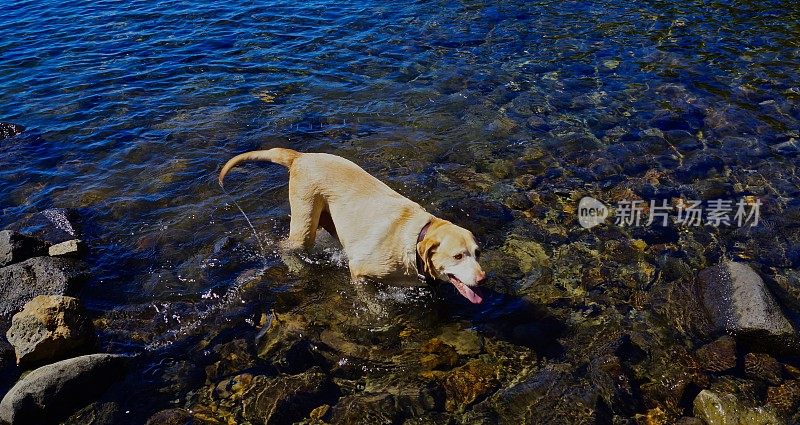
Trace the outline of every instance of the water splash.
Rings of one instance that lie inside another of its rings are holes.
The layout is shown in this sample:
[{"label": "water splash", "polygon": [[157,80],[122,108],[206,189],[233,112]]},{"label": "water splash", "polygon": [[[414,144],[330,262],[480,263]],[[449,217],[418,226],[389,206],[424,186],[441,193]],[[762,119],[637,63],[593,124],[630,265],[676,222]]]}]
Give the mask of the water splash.
[{"label": "water splash", "polygon": [[173,344],[182,336],[187,336],[204,324],[207,318],[227,307],[241,300],[241,290],[247,283],[262,277],[267,268],[267,258],[265,246],[250,219],[232,195],[220,184],[221,189],[241,213],[253,233],[259,247],[259,256],[262,261],[262,267],[249,270],[239,275],[235,280],[232,286],[221,295],[214,293],[211,289],[200,297],[204,300],[208,300],[209,304],[200,307],[195,318],[184,322],[179,314],[169,313],[169,304],[162,304],[163,310],[158,309],[158,305],[154,305],[156,312],[163,315],[165,321],[173,320],[179,325],[177,328],[156,339],[145,346],[146,351],[151,351],[166,347]]},{"label": "water splash", "polygon": [[145,346],[145,351],[152,351],[167,347],[179,341],[181,337],[187,336],[205,324],[207,319],[215,315],[227,307],[239,302],[244,302],[240,294],[246,283],[261,278],[266,270],[266,264],[261,268],[252,270],[239,276],[231,287],[226,290],[224,294],[219,295],[210,291],[202,295],[202,299],[211,301],[210,303],[199,308],[195,317],[188,320],[180,315],[171,312],[169,303],[162,303],[159,310],[158,305],[153,305],[157,313],[163,316],[165,323],[172,319],[180,326],[158,337]]}]

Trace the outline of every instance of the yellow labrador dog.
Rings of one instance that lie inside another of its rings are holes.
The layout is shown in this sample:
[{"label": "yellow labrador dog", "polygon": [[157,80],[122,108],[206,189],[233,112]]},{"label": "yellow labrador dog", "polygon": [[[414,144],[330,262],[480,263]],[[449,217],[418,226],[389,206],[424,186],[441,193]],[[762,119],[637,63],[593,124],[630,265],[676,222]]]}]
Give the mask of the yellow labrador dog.
[{"label": "yellow labrador dog", "polygon": [[461,295],[473,303],[480,303],[483,299],[471,289],[485,280],[485,273],[478,264],[479,249],[471,232],[448,221],[434,217],[419,205],[402,196],[349,160],[334,155],[321,153],[303,153],[283,148],[246,152],[234,157],[225,164],[219,174],[219,184],[223,184],[224,177],[234,166],[244,161],[267,161],[287,167],[289,171],[289,196],[291,215],[289,235],[283,247],[293,251],[311,249],[315,241],[317,229],[321,227],[339,240],[346,254],[352,279],[367,277],[383,279],[429,277],[451,282]]}]

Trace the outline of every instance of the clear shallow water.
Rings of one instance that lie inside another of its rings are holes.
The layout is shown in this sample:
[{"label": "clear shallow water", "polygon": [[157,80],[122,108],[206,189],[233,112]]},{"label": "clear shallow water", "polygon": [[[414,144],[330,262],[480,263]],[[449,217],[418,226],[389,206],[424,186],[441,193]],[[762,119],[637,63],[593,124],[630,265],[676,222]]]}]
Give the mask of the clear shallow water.
[{"label": "clear shallow water", "polygon": [[[658,326],[651,318],[652,304],[637,305],[642,293],[662,282],[664,258],[676,258],[697,269],[726,256],[748,261],[770,276],[783,276],[799,267],[797,147],[779,147],[799,138],[800,10],[795,2],[417,2],[409,5],[357,3],[345,6],[325,2],[212,5],[137,1],[68,5],[21,1],[5,7],[0,29],[0,119],[25,125],[30,130],[18,138],[0,142],[0,226],[50,206],[78,208],[84,218],[94,275],[81,297],[97,316],[103,349],[128,352],[157,351],[142,391],[162,385],[172,360],[214,344],[256,336],[261,316],[273,310],[307,315],[318,309],[366,310],[360,319],[341,325],[341,317],[320,317],[318,322],[358,341],[365,330],[412,324],[434,337],[446,325],[480,329],[488,339],[510,340],[521,353],[533,352],[563,361],[589,320],[599,309],[601,322],[622,330]],[[336,153],[353,160],[426,208],[471,228],[484,242],[497,298],[477,309],[463,304],[446,287],[412,294],[387,287],[360,306],[343,268],[325,257],[304,276],[290,276],[270,251],[287,229],[286,176],[280,167],[244,166],[228,178],[230,192],[252,219],[267,247],[266,259],[231,199],[216,186],[216,170],[234,153],[272,145]],[[626,192],[648,200],[681,196],[704,199],[753,195],[765,201],[765,226],[755,231],[699,229],[631,259],[624,242],[641,237],[654,246],[658,238],[644,232],[580,232],[569,206],[586,193],[610,203]],[[559,336],[561,348],[533,347],[524,326],[541,307],[579,329]],[[176,400],[181,405],[202,382],[183,377],[178,385],[139,402],[125,400],[141,417]],[[549,259],[545,267],[525,273],[507,242],[511,236],[540,243]],[[416,352],[424,336],[405,346],[377,338],[387,357]],[[606,284],[594,287],[579,276],[596,270]],[[511,368],[501,379],[503,386],[523,371]],[[202,364],[187,367],[189,376],[202,375]],[[364,373],[367,378],[384,379],[386,372]],[[386,311],[368,312],[375,304],[388,306]]]}]

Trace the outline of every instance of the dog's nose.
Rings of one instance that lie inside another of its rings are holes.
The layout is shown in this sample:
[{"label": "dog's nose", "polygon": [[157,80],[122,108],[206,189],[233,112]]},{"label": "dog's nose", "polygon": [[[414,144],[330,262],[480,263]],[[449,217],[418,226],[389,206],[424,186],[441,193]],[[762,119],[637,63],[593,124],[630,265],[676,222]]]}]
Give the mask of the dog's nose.
[{"label": "dog's nose", "polygon": [[480,285],[486,281],[486,273],[483,271],[481,271],[478,275],[476,280],[476,284]]}]

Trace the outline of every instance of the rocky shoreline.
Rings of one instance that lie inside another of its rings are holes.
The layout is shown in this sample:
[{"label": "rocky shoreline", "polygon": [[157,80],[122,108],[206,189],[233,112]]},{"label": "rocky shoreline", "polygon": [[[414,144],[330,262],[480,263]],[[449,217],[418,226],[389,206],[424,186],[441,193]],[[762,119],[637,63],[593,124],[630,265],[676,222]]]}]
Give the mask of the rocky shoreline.
[{"label": "rocky shoreline", "polygon": [[[89,275],[88,266],[81,259],[86,250],[74,221],[76,213],[62,209],[50,209],[33,215],[0,232],[0,320],[7,341],[1,340],[2,358],[0,365],[0,389],[4,395],[0,404],[0,422],[14,424],[43,423],[58,423],[69,418],[77,410],[92,402],[123,375],[128,357],[114,354],[89,354],[96,350],[95,331],[90,318],[77,298],[72,297]],[[26,229],[24,234],[12,229]]]}]

